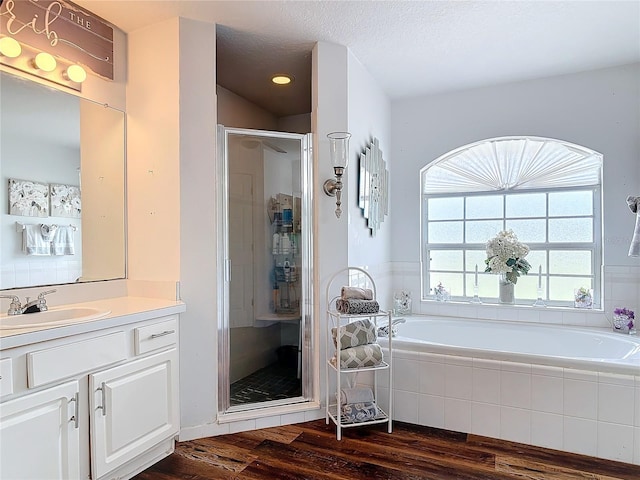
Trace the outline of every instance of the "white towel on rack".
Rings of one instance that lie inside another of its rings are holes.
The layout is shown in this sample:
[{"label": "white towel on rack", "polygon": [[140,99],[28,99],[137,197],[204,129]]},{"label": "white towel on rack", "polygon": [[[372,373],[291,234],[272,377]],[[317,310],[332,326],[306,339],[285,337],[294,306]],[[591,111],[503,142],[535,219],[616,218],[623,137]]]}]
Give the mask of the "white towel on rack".
[{"label": "white towel on rack", "polygon": [[51,253],[51,242],[49,226],[41,224],[32,224],[30,225],[24,225],[23,234],[23,239],[22,248],[24,253],[28,255],[41,256],[49,256]]},{"label": "white towel on rack", "polygon": [[53,255],[75,255],[74,234],[74,227],[70,225],[65,225],[63,226],[58,226],[57,230],[52,241],[52,251]]}]

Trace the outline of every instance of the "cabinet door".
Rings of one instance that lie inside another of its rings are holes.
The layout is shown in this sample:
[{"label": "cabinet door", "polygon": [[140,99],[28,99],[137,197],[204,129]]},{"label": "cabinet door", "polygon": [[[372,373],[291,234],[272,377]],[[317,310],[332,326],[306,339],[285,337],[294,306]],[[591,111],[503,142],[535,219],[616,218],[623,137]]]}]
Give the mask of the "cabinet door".
[{"label": "cabinet door", "polygon": [[179,426],[178,383],[178,360],[176,348],[128,363],[89,376],[91,407],[91,441],[93,478],[97,479],[134,458],[160,442],[177,434]]},{"label": "cabinet door", "polygon": [[77,406],[79,398],[79,382],[74,381],[5,402],[0,405],[0,479],[49,480],[59,479],[64,480],[80,478],[79,467],[79,430],[77,420]]}]

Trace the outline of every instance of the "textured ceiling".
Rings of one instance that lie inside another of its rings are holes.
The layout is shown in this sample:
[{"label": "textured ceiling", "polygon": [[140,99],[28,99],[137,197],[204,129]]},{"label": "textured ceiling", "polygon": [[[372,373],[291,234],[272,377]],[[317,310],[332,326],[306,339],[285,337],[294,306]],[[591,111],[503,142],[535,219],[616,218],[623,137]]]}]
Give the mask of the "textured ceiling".
[{"label": "textured ceiling", "polygon": [[[178,16],[219,24],[219,82],[227,88],[281,115],[309,111],[310,50],[317,40],[345,45],[376,79],[390,98],[422,95],[582,71],[640,61],[640,1],[366,1],[269,1],[75,0],[81,5],[128,32],[171,17]],[[294,99],[265,83],[265,77],[273,70],[294,72],[302,101]]]}]

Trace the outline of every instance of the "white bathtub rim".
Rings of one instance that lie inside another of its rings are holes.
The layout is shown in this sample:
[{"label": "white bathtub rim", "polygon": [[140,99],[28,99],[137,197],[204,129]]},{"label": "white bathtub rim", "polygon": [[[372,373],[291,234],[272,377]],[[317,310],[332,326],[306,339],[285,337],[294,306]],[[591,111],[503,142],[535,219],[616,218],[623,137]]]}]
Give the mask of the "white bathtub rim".
[{"label": "white bathtub rim", "polygon": [[[573,357],[540,355],[499,350],[488,350],[456,346],[424,341],[401,336],[402,325],[399,325],[399,335],[392,339],[393,353],[426,353],[521,363],[626,375],[640,376],[640,351],[624,359],[577,358]],[[407,322],[436,320],[467,322],[502,325],[507,324],[525,328],[529,326],[533,327],[579,331],[615,336],[617,338],[623,335],[611,332],[604,328],[596,327],[580,327],[535,323],[515,322],[446,317],[410,315],[405,317]],[[380,337],[379,341],[382,347],[388,347],[388,339]],[[640,343],[640,338],[631,336],[628,340]]]}]

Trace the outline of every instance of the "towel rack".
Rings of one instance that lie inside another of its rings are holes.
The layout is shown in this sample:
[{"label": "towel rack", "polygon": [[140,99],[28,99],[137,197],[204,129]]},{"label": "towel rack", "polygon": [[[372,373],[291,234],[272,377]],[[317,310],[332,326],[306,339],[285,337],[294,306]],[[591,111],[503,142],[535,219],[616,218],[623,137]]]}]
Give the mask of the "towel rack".
[{"label": "towel rack", "polygon": [[[26,225],[20,222],[17,222],[16,220],[16,232],[20,233],[21,232],[26,228]],[[72,228],[74,230],[72,231],[77,231],[78,227],[74,226],[76,225],[69,224],[68,226]],[[50,226],[56,225],[58,224],[53,224]]]}]

